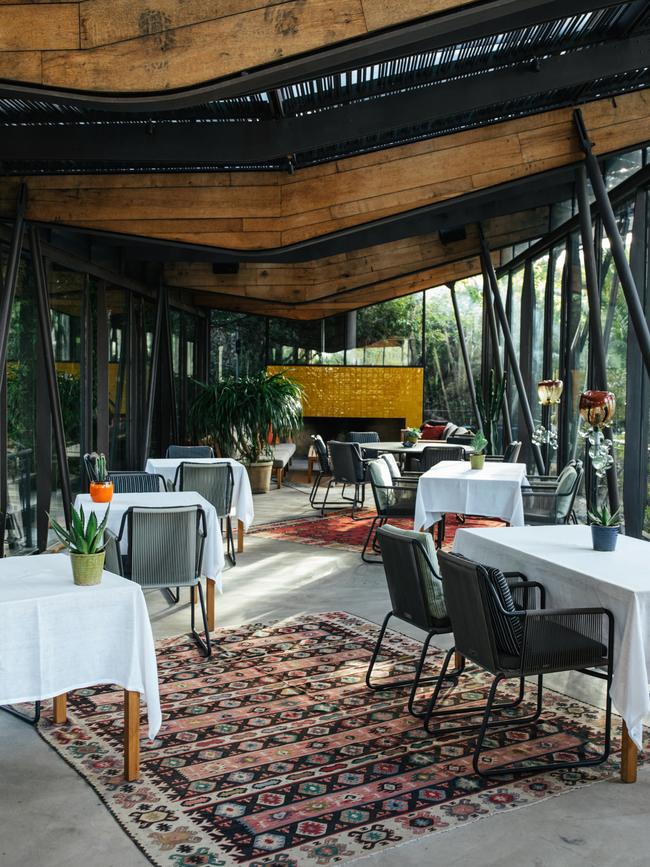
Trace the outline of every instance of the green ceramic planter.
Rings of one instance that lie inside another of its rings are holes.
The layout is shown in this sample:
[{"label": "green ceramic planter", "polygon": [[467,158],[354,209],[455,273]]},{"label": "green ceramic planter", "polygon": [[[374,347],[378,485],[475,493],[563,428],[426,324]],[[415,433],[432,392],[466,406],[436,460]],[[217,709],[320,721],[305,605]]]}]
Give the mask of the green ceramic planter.
[{"label": "green ceramic planter", "polygon": [[101,581],[105,557],[105,552],[93,554],[80,554],[70,553],[74,583],[81,586],[90,586],[99,584]]},{"label": "green ceramic planter", "polygon": [[470,459],[471,469],[479,470],[483,468],[485,463],[485,454],[470,454]]}]

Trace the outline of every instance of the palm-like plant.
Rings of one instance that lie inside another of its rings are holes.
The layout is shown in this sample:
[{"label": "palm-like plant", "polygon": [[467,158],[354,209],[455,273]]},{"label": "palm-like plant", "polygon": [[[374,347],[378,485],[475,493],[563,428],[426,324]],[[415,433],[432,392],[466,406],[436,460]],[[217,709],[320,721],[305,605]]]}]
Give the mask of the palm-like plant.
[{"label": "palm-like plant", "polygon": [[494,371],[492,368],[489,375],[488,385],[485,395],[480,379],[477,384],[477,403],[484,431],[487,438],[488,453],[495,454],[497,440],[498,420],[501,412],[506,384],[505,376],[498,382]]},{"label": "palm-like plant", "polygon": [[107,509],[102,521],[98,524],[96,515],[92,511],[86,522],[82,505],[79,510],[72,508],[70,529],[66,529],[50,516],[51,526],[57,536],[66,548],[73,554],[97,554],[105,550],[104,533],[108,519],[109,509]]},{"label": "palm-like plant", "polygon": [[211,384],[196,383],[200,392],[189,410],[190,422],[195,436],[199,439],[212,441],[224,457],[239,456],[250,464],[272,456],[272,449],[268,442],[269,434],[284,439],[290,436],[302,426],[302,386],[283,374],[269,375],[263,371],[254,375],[237,379],[230,377]]}]

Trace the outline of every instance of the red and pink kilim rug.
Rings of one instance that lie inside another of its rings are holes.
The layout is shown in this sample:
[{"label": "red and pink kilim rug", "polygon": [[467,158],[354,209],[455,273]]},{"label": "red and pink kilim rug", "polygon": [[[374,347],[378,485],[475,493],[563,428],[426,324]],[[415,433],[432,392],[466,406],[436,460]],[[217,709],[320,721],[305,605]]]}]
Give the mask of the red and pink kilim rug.
[{"label": "red and pink kilim rug", "polygon": [[[253,527],[249,532],[268,537],[318,546],[334,547],[361,552],[364,543],[370,527],[370,520],[356,521],[352,519],[348,510],[329,515],[304,518]],[[467,516],[464,523],[460,524],[455,515],[449,514],[446,518],[446,533],[443,547],[447,550],[451,548],[458,527],[493,527],[504,526],[504,522],[495,519]],[[391,519],[391,524],[413,530],[413,521],[409,519]],[[374,510],[364,510],[361,515],[375,516]]]},{"label": "red and pink kilim rug", "polygon": [[[141,781],[125,784],[122,779],[122,692],[99,687],[70,694],[68,724],[58,728],[42,724],[41,734],[97,791],[124,829],[155,865],[223,867],[316,867],[345,862],[433,833],[458,828],[474,820],[529,804],[614,775],[619,761],[616,755],[604,766],[486,784],[471,772],[471,736],[426,736],[419,721],[406,712],[403,692],[370,693],[364,685],[364,675],[378,627],[344,613],[326,613],[271,627],[252,625],[216,631],[214,655],[209,662],[199,657],[193,641],[183,636],[161,642],[158,653],[164,723],[156,742],[143,741]],[[494,759],[583,754],[597,748],[602,714],[597,708],[548,690],[543,721],[523,732],[494,733],[490,740]],[[388,646],[383,671],[404,676],[420,646],[400,635]],[[480,701],[486,693],[487,678],[471,667],[453,696],[460,701]]]}]

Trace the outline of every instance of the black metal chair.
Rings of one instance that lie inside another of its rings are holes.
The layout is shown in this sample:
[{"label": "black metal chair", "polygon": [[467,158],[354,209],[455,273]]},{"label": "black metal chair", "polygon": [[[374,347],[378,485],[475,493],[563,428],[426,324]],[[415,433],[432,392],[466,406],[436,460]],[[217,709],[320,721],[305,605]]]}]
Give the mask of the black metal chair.
[{"label": "black metal chair", "polygon": [[[603,607],[545,610],[545,596],[542,584],[524,580],[518,583],[509,583],[508,578],[525,577],[481,565],[458,555],[439,553],[438,558],[442,576],[445,601],[453,627],[455,646],[447,653],[424,719],[425,728],[432,734],[431,720],[455,715],[467,718],[482,716],[480,724],[465,724],[452,728],[446,726],[435,729],[435,733],[444,736],[479,729],[473,756],[473,770],[481,777],[526,774],[599,764],[606,760],[610,752],[611,730],[611,700],[609,696],[612,676],[614,623],[612,613]],[[594,757],[552,762],[481,766],[480,761],[487,729],[497,726],[514,729],[537,722],[542,712],[543,676],[551,672],[577,671],[607,680],[607,690],[603,751]],[[438,708],[441,688],[453,653],[460,654],[492,675],[493,679],[485,708],[473,706]],[[511,709],[520,704],[524,694],[525,677],[537,677],[536,706],[531,716],[512,717]],[[515,701],[499,704],[495,702],[498,686],[504,679],[519,679],[519,696]],[[504,718],[491,719],[492,715],[507,711]]]},{"label": "black metal chair", "polygon": [[[391,609],[384,619],[366,674],[366,684],[369,689],[379,691],[403,688],[410,688],[407,710],[415,716],[425,715],[413,708],[418,687],[437,682],[438,676],[421,678],[431,640],[434,636],[452,633],[451,623],[446,610],[441,579],[438,573],[436,555],[430,534],[400,529],[387,525],[377,530],[377,537],[383,560],[384,569],[391,602]],[[408,623],[424,631],[426,636],[416,667],[414,678],[385,682],[372,682],[372,673],[380,653],[389,622],[393,617]],[[462,672],[462,666],[446,675],[449,680],[455,681]]]},{"label": "black metal chair", "polygon": [[[338,484],[342,485],[341,498],[352,504],[351,517],[355,520],[361,520],[366,519],[357,517],[356,512],[363,508],[365,498],[366,466],[368,462],[363,459],[360,447],[357,443],[330,441],[328,445],[332,475],[327,487],[325,497],[325,502],[332,486]],[[354,492],[353,497],[345,496],[345,488],[352,485]]]},{"label": "black metal chair", "polygon": [[323,439],[320,435],[311,435],[312,443],[318,459],[318,470],[311,489],[309,497],[310,506],[315,509],[320,509],[322,515],[324,514],[327,497],[328,489],[322,502],[317,502],[317,496],[321,481],[325,478],[333,476],[329,460],[328,450]]},{"label": "black metal chair", "polygon": [[214,458],[214,453],[212,447],[205,445],[192,446],[170,445],[166,451],[165,458],[179,458],[181,459],[200,458],[204,459],[209,458]]},{"label": "black metal chair", "polygon": [[574,507],[576,498],[583,478],[583,463],[579,460],[570,460],[557,477],[531,475],[527,477],[528,484],[522,487],[522,494],[524,509],[524,523],[530,525],[546,525],[578,523]]},{"label": "black metal chair", "polygon": [[[392,518],[414,518],[417,489],[417,485],[406,483],[398,483],[393,479],[387,464],[384,460],[379,459],[368,464],[368,473],[376,509],[376,514],[373,518],[362,550],[362,561],[369,563],[377,563],[381,561],[379,545],[375,535],[375,530],[383,526]],[[367,551],[370,546],[377,556],[367,557]]]},{"label": "black metal chair", "polygon": [[198,493],[214,506],[223,533],[223,521],[226,521],[227,553],[232,564],[236,566],[236,559],[234,538],[231,515],[234,486],[234,477],[232,467],[229,463],[211,463],[181,462],[177,468],[174,480],[174,489],[178,491],[193,491]]},{"label": "black metal chair", "polygon": [[109,472],[108,479],[113,482],[115,493],[132,493],[165,492],[168,490],[166,481],[162,475],[136,471]]},{"label": "black metal chair", "polygon": [[[177,602],[179,597],[171,595],[170,587],[197,587],[205,635],[204,641],[195,629],[195,593],[191,590],[191,631],[194,639],[205,657],[211,657],[211,644],[207,620],[207,615],[200,577],[204,545],[207,529],[205,514],[201,506],[181,506],[170,508],[150,508],[130,507],[123,516],[119,532],[115,538],[118,554],[111,554],[110,560],[113,565],[118,557],[122,565],[124,577],[137,583],[144,589],[158,589],[169,593],[173,601]],[[128,541],[125,540],[125,529],[128,529]],[[126,546],[126,552],[121,551],[123,542]]]},{"label": "black metal chair", "polygon": [[365,445],[380,442],[380,438],[378,433],[373,431],[350,431],[347,436],[347,440],[350,442],[356,442],[362,446],[362,454],[365,459],[374,459],[378,457],[378,450],[365,448]]},{"label": "black metal chair", "polygon": [[420,464],[418,469],[423,472],[427,471],[437,464],[443,461],[462,461],[465,457],[465,449],[461,446],[446,446],[432,447],[431,446],[423,448],[420,458]]},{"label": "black metal chair", "polygon": [[417,484],[418,480],[421,475],[421,472],[405,471],[400,467],[393,454],[389,453],[382,453],[379,458],[385,462],[394,481],[396,481],[401,484],[406,483]]},{"label": "black metal chair", "polygon": [[503,455],[486,455],[486,461],[494,462],[515,463],[518,461],[522,445],[521,441],[513,441],[506,446]]}]

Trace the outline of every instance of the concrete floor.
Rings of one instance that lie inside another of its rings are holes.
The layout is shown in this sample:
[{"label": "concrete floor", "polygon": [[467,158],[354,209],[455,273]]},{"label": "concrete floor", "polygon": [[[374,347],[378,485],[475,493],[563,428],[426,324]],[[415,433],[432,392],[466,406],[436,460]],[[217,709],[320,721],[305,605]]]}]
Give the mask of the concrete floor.
[{"label": "concrete floor", "polygon": [[[650,769],[640,771],[637,785],[623,785],[615,779],[548,800],[537,805],[496,816],[447,833],[438,834],[370,856],[362,862],[378,867],[433,865],[490,867],[507,863],[525,867],[648,867],[650,860]],[[88,785],[47,746],[31,728],[5,714],[0,715],[0,867],[21,867],[43,863],[50,867],[144,867],[149,863],[122,831]],[[250,536],[235,568],[224,573],[224,594],[217,599],[217,626],[229,626],[254,621],[276,621],[309,612],[344,610],[379,623],[389,607],[381,566],[362,564],[358,554]],[[303,485],[255,497],[256,524],[276,520],[281,516],[311,514]],[[158,592],[147,595],[156,639],[185,632],[189,624],[189,606],[168,607]],[[594,701],[602,687],[579,675],[553,684],[580,697]]]}]

